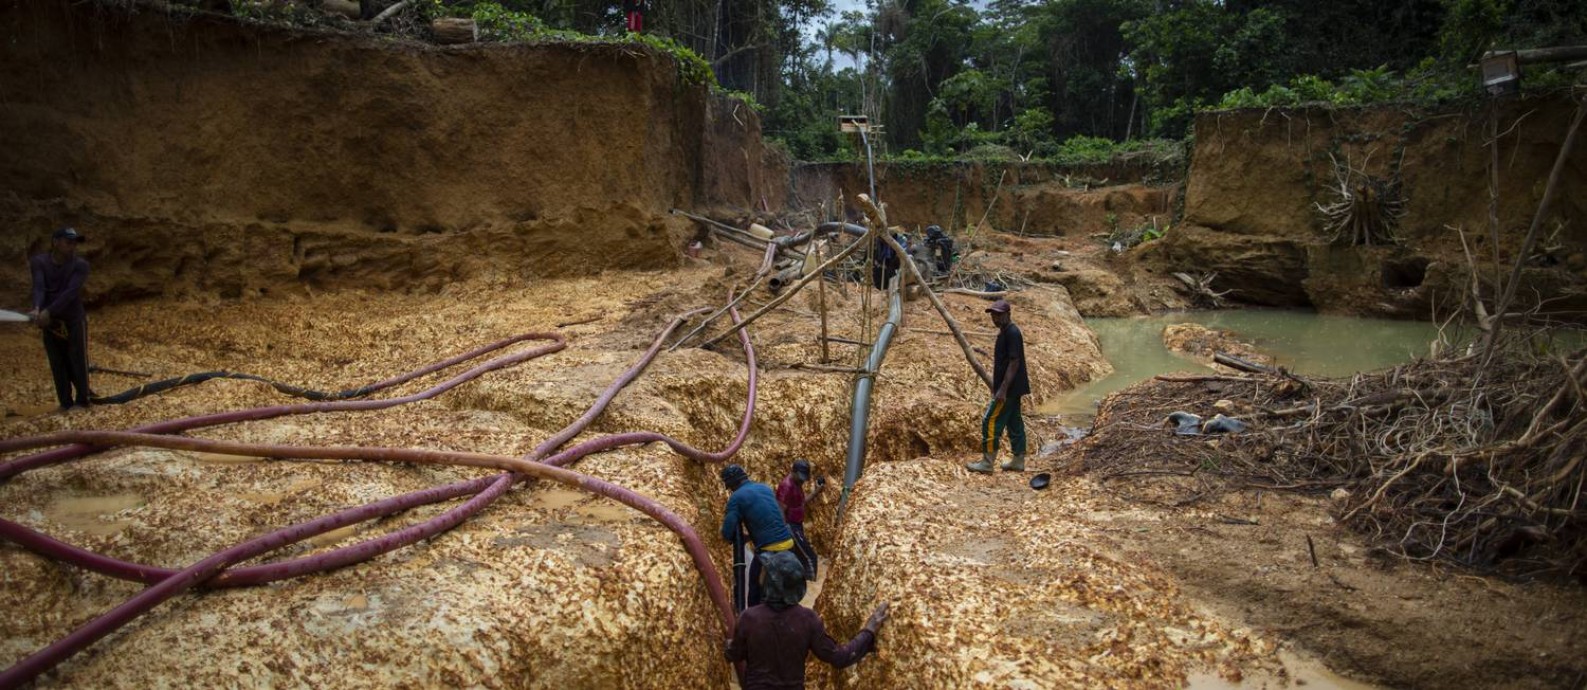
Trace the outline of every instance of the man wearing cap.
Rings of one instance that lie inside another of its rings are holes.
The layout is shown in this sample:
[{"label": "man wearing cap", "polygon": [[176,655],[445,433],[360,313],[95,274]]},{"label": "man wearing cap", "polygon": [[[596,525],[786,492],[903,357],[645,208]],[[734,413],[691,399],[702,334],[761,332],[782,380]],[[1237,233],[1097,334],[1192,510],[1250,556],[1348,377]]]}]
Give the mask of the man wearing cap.
[{"label": "man wearing cap", "polygon": [[75,405],[85,407],[89,405],[91,395],[88,385],[88,367],[86,353],[87,334],[86,315],[81,297],[81,290],[89,274],[89,263],[77,255],[78,245],[86,239],[72,227],[66,227],[55,231],[52,236],[50,251],[33,257],[30,263],[32,279],[32,310],[29,315],[33,323],[43,330],[44,348],[51,370],[60,409],[66,410]]},{"label": "man wearing cap", "polygon": [[1021,330],[1011,321],[1011,307],[1006,300],[998,300],[986,309],[999,331],[994,350],[994,371],[992,379],[993,398],[984,415],[982,425],[982,458],[979,462],[966,464],[969,470],[989,474],[994,471],[999,438],[1006,428],[1013,459],[1001,466],[1004,471],[1023,471],[1027,447],[1023,421],[1020,409],[1021,397],[1030,392]]},{"label": "man wearing cap", "polygon": [[825,478],[816,478],[815,488],[807,498],[802,487],[811,479],[811,466],[807,459],[797,459],[792,464],[791,471],[776,488],[776,498],[795,543],[794,553],[805,568],[805,580],[815,580],[818,572],[818,559],[805,534],[803,526],[807,503],[814,500],[825,487]]},{"label": "man wearing cap", "polygon": [[764,577],[765,603],[742,611],[725,648],[725,659],[732,663],[745,662],[742,690],[775,690],[804,687],[806,657],[811,654],[835,668],[841,669],[858,662],[875,649],[877,633],[889,616],[890,604],[884,600],[873,612],[860,632],[841,646],[829,635],[819,614],[800,604],[807,592],[799,561],[785,552],[776,552],[765,555],[766,564]]},{"label": "man wearing cap", "polygon": [[[757,553],[789,551],[795,544],[772,489],[761,483],[750,481],[746,471],[738,464],[729,464],[720,471],[720,477],[730,496],[726,506],[721,535],[727,541],[737,543],[743,531],[748,530],[749,539]],[[762,558],[746,556],[749,561],[746,573],[741,577],[735,568],[735,605],[738,610],[761,604],[760,572]]]}]

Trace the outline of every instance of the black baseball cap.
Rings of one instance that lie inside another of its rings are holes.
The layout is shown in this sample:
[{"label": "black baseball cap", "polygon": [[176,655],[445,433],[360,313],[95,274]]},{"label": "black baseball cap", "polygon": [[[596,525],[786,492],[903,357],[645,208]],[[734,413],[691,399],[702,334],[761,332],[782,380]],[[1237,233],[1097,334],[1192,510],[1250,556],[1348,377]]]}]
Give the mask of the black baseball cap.
[{"label": "black baseball cap", "polygon": [[69,226],[60,228],[52,233],[52,239],[64,239],[76,242],[81,242],[86,241],[86,237],[81,234],[74,228]]}]

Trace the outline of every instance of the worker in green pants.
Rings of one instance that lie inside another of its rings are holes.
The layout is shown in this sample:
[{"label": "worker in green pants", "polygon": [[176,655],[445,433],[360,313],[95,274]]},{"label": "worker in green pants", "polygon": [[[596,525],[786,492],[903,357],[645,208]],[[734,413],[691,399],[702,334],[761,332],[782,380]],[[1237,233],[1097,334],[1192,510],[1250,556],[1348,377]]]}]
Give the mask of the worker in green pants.
[{"label": "worker in green pants", "polygon": [[986,309],[999,331],[994,350],[994,371],[992,381],[993,398],[983,415],[982,426],[982,460],[967,464],[967,468],[976,472],[989,474],[994,472],[999,437],[1007,430],[1012,459],[1001,466],[1004,471],[1023,471],[1027,446],[1021,407],[1021,397],[1030,393],[1030,388],[1025,359],[1022,333],[1011,317],[1011,307],[1006,300],[998,300]]}]

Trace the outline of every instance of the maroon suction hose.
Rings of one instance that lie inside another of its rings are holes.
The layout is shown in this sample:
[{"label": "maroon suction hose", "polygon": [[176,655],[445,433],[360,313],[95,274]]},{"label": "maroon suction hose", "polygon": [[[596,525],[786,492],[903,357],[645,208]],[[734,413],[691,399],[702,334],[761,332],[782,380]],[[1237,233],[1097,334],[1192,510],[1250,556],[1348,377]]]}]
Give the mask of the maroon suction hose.
[{"label": "maroon suction hose", "polygon": [[[0,688],[29,681],[154,606],[224,572],[226,567],[324,532],[414,507],[484,490],[468,502],[440,516],[392,534],[316,556],[242,569],[226,584],[237,585],[264,582],[347,565],[431,536],[458,524],[504,493],[512,484],[530,476],[546,477],[599,495],[608,496],[646,513],[678,533],[701,575],[728,633],[735,621],[718,573],[699,537],[686,522],[656,502],[623,487],[556,467],[591,454],[625,445],[662,441],[679,453],[699,461],[720,462],[732,456],[746,439],[753,416],[758,376],[753,348],[745,331],[739,331],[748,366],[748,402],[738,434],[724,451],[711,454],[652,431],[618,434],[588,441],[539,463],[533,461],[580,433],[651,361],[668,335],[687,317],[704,309],[681,315],[664,330],[640,361],[619,377],[579,419],[535,448],[526,459],[405,449],[359,448],[324,449],[240,444],[123,432],[79,432],[0,442],[0,448],[12,450],[64,443],[80,444],[0,465],[0,480],[35,467],[83,456],[109,445],[129,444],[279,457],[331,458],[460,464],[508,468],[510,473],[413,492],[303,523],[246,542],[178,571],[125,562],[72,546],[8,521],[0,520],[0,536],[29,548],[109,575],[156,583],[129,601],[0,674]],[[281,406],[190,418],[142,427],[141,431],[168,432],[185,423],[189,428],[333,409],[376,409],[412,400],[390,400]],[[430,397],[486,372],[566,347],[560,336],[549,334],[557,343],[527,353],[494,360],[409,399]],[[396,384],[522,340],[548,336],[531,334],[483,348],[410,374],[366,387],[374,390]]]},{"label": "maroon suction hose", "polygon": [[[619,485],[563,468],[518,458],[474,453],[374,447],[330,447],[316,448],[225,442],[173,436],[119,432],[70,432],[79,441],[96,445],[129,445],[241,455],[307,459],[334,459],[491,467],[543,478],[614,499],[656,519],[679,536],[706,585],[710,597],[718,611],[726,636],[733,628],[735,618],[719,574],[701,538],[686,521],[656,501]],[[0,688],[13,688],[31,680],[150,609],[216,575],[227,566],[333,529],[333,519],[324,517],[293,530],[278,532],[240,544],[204,559],[149,588],[40,651],[0,673]]]},{"label": "maroon suction hose", "polygon": [[[401,397],[377,400],[355,400],[268,406],[177,419],[144,426],[132,430],[145,433],[172,433],[236,422],[269,419],[289,415],[334,411],[358,411],[383,409],[433,397],[486,373],[564,349],[567,341],[558,333],[527,333],[480,348],[468,354],[473,355],[498,350],[525,340],[552,340],[550,344],[517,354],[490,360],[429,389]],[[23,472],[85,456],[97,450],[90,446],[74,445],[16,459],[0,465],[0,482]],[[28,439],[0,441],[0,453],[12,452],[35,446],[17,443]],[[413,378],[407,375],[384,382],[390,385]]]}]

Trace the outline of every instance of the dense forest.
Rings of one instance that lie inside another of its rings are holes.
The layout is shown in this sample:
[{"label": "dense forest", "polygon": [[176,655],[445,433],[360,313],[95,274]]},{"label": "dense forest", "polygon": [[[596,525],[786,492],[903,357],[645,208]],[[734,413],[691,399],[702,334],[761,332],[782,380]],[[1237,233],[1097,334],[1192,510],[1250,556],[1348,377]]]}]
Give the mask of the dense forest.
[{"label": "dense forest", "polygon": [[[746,93],[762,110],[767,134],[804,160],[844,156],[845,143],[834,127],[836,114],[863,114],[882,127],[882,148],[890,156],[1013,156],[1042,158],[1113,150],[1115,142],[1185,136],[1195,109],[1325,102],[1341,105],[1387,101],[1438,102],[1479,94],[1473,61],[1486,50],[1587,44],[1587,8],[1581,0],[985,0],[867,0],[865,11],[837,12],[830,0],[644,0],[646,39],[675,48],[727,90]],[[424,17],[446,14],[472,16],[499,38],[527,38],[534,34],[617,36],[624,32],[624,0],[419,0],[415,10]],[[1525,83],[1534,90],[1568,85],[1573,72],[1529,68]],[[363,0],[367,11],[393,4],[387,0]]]}]

